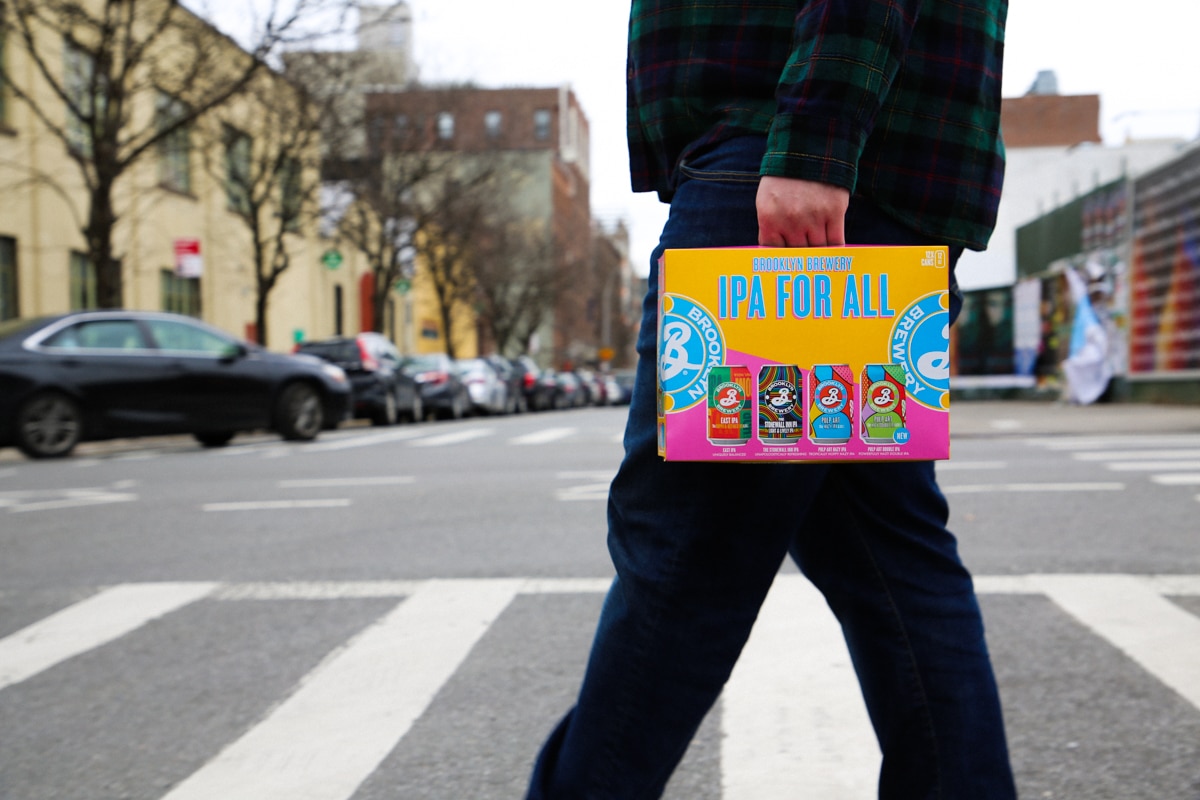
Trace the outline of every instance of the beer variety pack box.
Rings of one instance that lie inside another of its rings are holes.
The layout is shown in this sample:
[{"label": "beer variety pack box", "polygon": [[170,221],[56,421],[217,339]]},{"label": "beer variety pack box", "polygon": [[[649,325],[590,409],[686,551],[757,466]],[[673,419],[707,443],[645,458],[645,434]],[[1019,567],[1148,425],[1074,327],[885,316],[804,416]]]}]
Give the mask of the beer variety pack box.
[{"label": "beer variety pack box", "polygon": [[667,250],[659,266],[658,405],[660,457],[673,461],[844,461],[948,459],[949,455],[949,364],[948,255],[945,247],[854,246],[804,249],[747,248]]}]

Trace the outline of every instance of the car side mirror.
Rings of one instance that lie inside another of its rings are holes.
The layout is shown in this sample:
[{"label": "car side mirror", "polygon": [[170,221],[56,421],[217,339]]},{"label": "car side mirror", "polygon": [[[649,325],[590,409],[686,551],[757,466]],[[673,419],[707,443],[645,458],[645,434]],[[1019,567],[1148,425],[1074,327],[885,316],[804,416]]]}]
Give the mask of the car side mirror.
[{"label": "car side mirror", "polygon": [[247,346],[237,342],[229,344],[221,353],[220,360],[224,362],[232,362],[244,358],[248,352]]}]

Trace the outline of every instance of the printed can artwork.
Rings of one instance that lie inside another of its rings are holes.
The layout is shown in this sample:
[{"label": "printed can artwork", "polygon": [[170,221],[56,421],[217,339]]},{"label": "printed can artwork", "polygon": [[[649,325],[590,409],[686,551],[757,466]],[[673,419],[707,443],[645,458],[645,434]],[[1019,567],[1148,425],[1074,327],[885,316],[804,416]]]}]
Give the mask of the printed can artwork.
[{"label": "printed can artwork", "polygon": [[864,367],[861,380],[862,402],[860,435],[864,442],[871,444],[904,444],[908,439],[908,431],[906,427],[906,392],[907,372],[901,364],[875,364]]},{"label": "printed can artwork", "polygon": [[830,445],[845,444],[850,440],[854,427],[854,373],[848,365],[814,365],[811,370],[809,379],[810,395],[809,407],[810,411],[809,435],[812,442],[818,445]]},{"label": "printed can artwork", "polygon": [[795,365],[765,365],[760,369],[758,381],[758,438],[765,445],[796,445],[804,436],[803,408],[804,404],[803,396],[804,378],[802,369]]},{"label": "printed can artwork", "polygon": [[743,366],[731,365],[712,367],[708,377],[708,440],[714,444],[725,445],[742,445],[750,440],[752,425],[752,395],[750,370]]}]

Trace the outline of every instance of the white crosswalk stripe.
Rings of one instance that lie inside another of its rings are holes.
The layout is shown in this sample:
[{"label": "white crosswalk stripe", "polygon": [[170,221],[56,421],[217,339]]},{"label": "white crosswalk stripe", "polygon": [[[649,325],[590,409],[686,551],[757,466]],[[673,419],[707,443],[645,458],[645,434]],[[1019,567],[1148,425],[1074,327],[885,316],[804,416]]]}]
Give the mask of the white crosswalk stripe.
[{"label": "white crosswalk stripe", "polygon": [[[285,600],[393,599],[397,602],[360,633],[332,650],[265,716],[170,791],[167,800],[347,800],[400,742],[512,601],[522,595],[605,592],[609,579],[500,578],[306,583],[155,583],[115,585],[0,640],[0,691],[13,688],[55,666],[103,645],[120,647],[120,639],[152,621],[169,622],[170,614],[194,603]],[[781,800],[799,796],[838,800],[858,800],[872,796],[879,756],[840,631],[816,590],[797,574],[783,574],[776,580],[746,649],[722,697],[720,753],[723,797],[733,800]],[[1200,618],[1167,598],[1200,595],[1200,575],[1043,575],[977,576],[980,594],[1043,595],[1097,637],[1111,644],[1192,706],[1200,710]]]}]

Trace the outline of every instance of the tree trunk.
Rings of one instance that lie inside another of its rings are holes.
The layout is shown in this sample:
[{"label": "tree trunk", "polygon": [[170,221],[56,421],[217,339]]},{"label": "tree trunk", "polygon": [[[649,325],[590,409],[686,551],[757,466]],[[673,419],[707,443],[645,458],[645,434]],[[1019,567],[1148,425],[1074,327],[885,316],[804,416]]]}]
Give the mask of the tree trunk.
[{"label": "tree trunk", "polygon": [[123,304],[123,292],[121,263],[113,256],[113,230],[116,220],[112,199],[113,185],[111,181],[102,181],[91,192],[88,224],[84,231],[87,243],[89,261],[95,271],[96,283],[96,303],[101,308],[121,308]]}]

